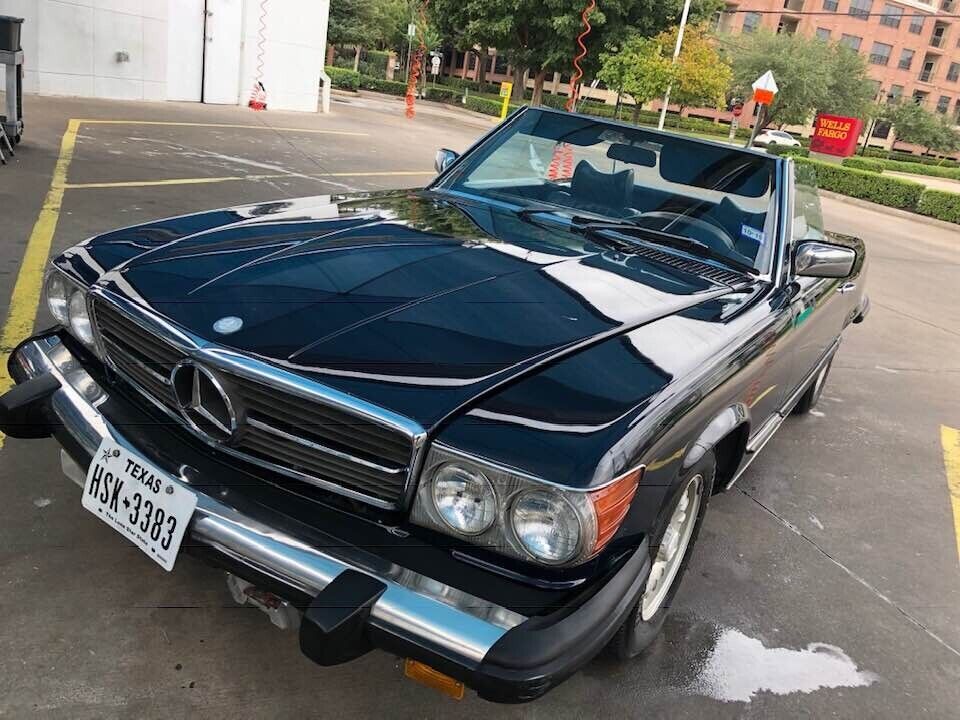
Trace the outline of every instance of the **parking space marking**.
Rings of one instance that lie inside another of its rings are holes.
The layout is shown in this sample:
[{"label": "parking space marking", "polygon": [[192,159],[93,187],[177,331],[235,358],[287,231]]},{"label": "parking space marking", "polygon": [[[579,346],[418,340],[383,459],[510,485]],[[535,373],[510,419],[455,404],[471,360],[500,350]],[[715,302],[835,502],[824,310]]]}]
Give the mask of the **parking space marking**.
[{"label": "parking space marking", "polygon": [[951,498],[958,554],[958,560],[960,560],[960,430],[945,426],[941,426],[941,437],[948,488]]},{"label": "parking space marking", "polygon": [[[43,283],[44,272],[58,221],[66,184],[67,171],[73,157],[80,120],[70,119],[62,139],[60,149],[47,194],[27,244],[11,297],[8,314],[0,339],[0,394],[4,393],[14,384],[7,369],[7,359],[14,346],[32,332]],[[0,449],[6,437],[0,432]]]},{"label": "parking space marking", "polygon": [[306,175],[291,173],[214,177],[179,178],[158,180],[76,183],[68,183],[64,185],[65,189],[99,189],[186,185],[218,183],[236,181],[255,181],[291,177],[314,179],[322,182],[324,178],[335,177],[377,177],[434,175],[436,170],[426,170],[422,171],[384,171],[328,173],[313,175]]},{"label": "parking space marking", "polygon": [[278,132],[283,132],[351,136],[368,136],[368,133],[349,131],[280,127],[263,124],[257,125],[213,123],[177,122],[161,121],[127,120],[92,119],[80,119],[75,121],[84,124],[115,125],[132,125],[218,128],[256,130],[266,130]]},{"label": "parking space marking", "polygon": [[[44,275],[60,213],[65,189],[114,188],[201,184],[249,180],[253,181],[292,176],[312,178],[322,182],[324,178],[345,177],[379,177],[433,175],[435,170],[403,171],[323,173],[312,177],[289,172],[281,174],[234,176],[214,178],[179,178],[151,181],[131,181],[71,184],[66,182],[67,172],[74,155],[78,131],[81,125],[126,125],[266,130],[281,132],[363,137],[369,134],[363,132],[240,124],[73,118],[68,121],[48,191],[37,220],[29,237],[11,297],[7,318],[0,334],[0,395],[14,385],[7,369],[7,359],[16,344],[32,332],[41,295]],[[5,435],[0,432],[0,449],[4,446]]]}]

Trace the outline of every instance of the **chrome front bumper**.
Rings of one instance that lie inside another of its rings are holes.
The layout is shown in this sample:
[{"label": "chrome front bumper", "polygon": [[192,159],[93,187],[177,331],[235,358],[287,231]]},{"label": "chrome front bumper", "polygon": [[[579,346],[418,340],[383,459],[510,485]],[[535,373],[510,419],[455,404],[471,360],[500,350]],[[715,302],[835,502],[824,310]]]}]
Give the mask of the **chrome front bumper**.
[{"label": "chrome front bumper", "polygon": [[[509,630],[523,623],[526,617],[386,561],[382,561],[354,548],[318,549],[242,513],[224,502],[203,492],[182,473],[174,480],[198,495],[197,507],[188,531],[191,544],[206,546],[247,567],[313,598],[345,571],[352,570],[374,577],[387,587],[370,609],[369,624],[386,634],[425,649],[460,667],[476,669],[496,642]],[[127,441],[121,428],[114,427],[98,409],[108,400],[108,394],[86,371],[56,335],[32,339],[17,350],[11,361],[25,381],[49,373],[61,384],[50,398],[50,407],[67,433],[92,457],[103,438],[110,438],[160,465],[169,467],[171,462],[161,463]],[[68,456],[63,462],[65,473],[82,486],[86,471]]]}]

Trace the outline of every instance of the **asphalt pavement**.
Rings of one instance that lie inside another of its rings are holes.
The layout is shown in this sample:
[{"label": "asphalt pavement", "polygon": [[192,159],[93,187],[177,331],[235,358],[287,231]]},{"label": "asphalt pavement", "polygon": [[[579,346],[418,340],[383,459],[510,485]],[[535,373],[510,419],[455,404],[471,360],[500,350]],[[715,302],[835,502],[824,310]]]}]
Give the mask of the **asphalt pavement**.
[{"label": "asphalt pavement", "polygon": [[[691,566],[663,635],[644,657],[624,665],[602,657],[543,699],[523,707],[495,706],[469,694],[459,704],[404,678],[400,660],[377,650],[348,665],[322,669],[300,656],[295,635],[276,630],[259,611],[233,606],[222,575],[186,556],[169,575],[80,507],[79,490],[61,476],[55,442],[7,440],[0,450],[0,717],[86,718],[525,717],[730,717],[955,718],[960,716],[960,558],[942,445],[943,428],[960,427],[960,229],[924,223],[831,199],[824,203],[829,228],[865,238],[870,258],[868,289],[874,305],[867,322],[848,331],[816,413],[789,419],[732,491],[713,499]],[[92,234],[150,219],[234,204],[296,196],[424,185],[430,178],[436,148],[466,149],[492,121],[445,108],[422,106],[415,120],[406,120],[399,99],[336,97],[331,116],[321,116],[173,103],[153,104],[25,97],[27,131],[13,163],[0,169],[0,319],[31,324],[36,294],[29,265],[46,257],[45,236],[53,254]],[[77,119],[72,161],[56,170],[72,119]],[[50,321],[41,308],[37,325]]]}]

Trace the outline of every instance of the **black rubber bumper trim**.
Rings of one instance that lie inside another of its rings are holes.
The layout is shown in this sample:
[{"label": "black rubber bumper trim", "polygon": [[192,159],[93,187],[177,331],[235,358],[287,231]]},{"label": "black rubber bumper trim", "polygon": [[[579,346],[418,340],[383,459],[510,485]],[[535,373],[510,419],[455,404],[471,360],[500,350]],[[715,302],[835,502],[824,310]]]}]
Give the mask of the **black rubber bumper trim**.
[{"label": "black rubber bumper trim", "polygon": [[12,438],[25,439],[45,438],[51,436],[53,431],[49,406],[49,398],[61,387],[59,382],[52,374],[46,373],[16,385],[0,397],[0,431]]},{"label": "black rubber bumper trim", "polygon": [[648,542],[645,538],[632,556],[595,594],[574,611],[564,609],[550,615],[533,618],[507,632],[489,651],[469,684],[485,699],[500,702],[526,702],[539,697],[574,673],[598,654],[621,626],[641,595],[651,566]]}]

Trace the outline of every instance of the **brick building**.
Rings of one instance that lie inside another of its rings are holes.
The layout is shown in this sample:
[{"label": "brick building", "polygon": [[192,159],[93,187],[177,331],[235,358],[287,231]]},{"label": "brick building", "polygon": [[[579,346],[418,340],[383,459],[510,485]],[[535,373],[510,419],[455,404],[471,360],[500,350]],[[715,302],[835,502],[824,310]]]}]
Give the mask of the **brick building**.
[{"label": "brick building", "polygon": [[[716,28],[721,33],[744,34],[760,31],[798,33],[843,43],[866,57],[870,75],[876,84],[877,99],[895,102],[902,98],[912,98],[960,124],[960,0],[742,0],[738,2],[731,0],[716,19]],[[478,53],[449,53],[445,60],[444,74],[476,79],[479,59]],[[921,148],[897,142],[889,127],[881,124],[874,130],[870,145],[920,152]],[[510,79],[510,68],[505,59],[493,50],[488,58],[487,81],[495,83]],[[682,113],[728,124],[733,116],[729,113],[707,109],[687,108]],[[545,92],[568,94],[569,77],[556,73],[546,79]],[[614,105],[617,96],[610,91],[585,87],[582,94]],[[743,117],[751,118],[755,109],[748,103]],[[808,135],[811,128],[789,128]],[[659,109],[659,103],[650,103],[650,109]]]},{"label": "brick building", "polygon": [[[955,124],[960,124],[960,0],[744,0],[740,2],[729,2],[717,21],[718,31],[748,34],[762,29],[775,32],[797,33],[843,43],[866,57],[870,75],[876,84],[878,99],[893,102],[910,97],[932,110],[950,117]],[[874,132],[871,143],[889,148],[895,141],[889,127],[880,126]],[[901,149],[916,149],[900,144]]]}]

